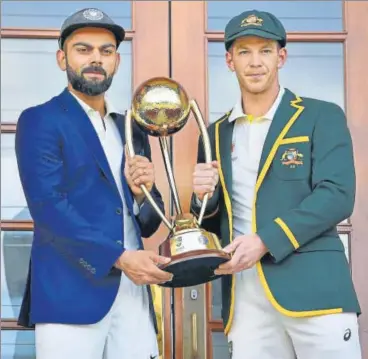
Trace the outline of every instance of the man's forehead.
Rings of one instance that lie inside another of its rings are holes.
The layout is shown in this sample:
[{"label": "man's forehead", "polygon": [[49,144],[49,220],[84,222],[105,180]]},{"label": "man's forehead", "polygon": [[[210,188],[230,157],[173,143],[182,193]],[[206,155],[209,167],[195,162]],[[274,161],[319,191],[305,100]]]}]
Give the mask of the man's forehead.
[{"label": "man's forehead", "polygon": [[107,29],[99,28],[87,27],[85,28],[77,29],[67,39],[69,43],[81,42],[90,43],[104,43],[109,42],[116,46],[116,39],[113,33]]},{"label": "man's forehead", "polygon": [[277,44],[277,42],[276,40],[266,39],[261,37],[255,36],[246,36],[238,38],[234,41],[234,45],[237,47],[249,45],[256,45],[263,46]]}]

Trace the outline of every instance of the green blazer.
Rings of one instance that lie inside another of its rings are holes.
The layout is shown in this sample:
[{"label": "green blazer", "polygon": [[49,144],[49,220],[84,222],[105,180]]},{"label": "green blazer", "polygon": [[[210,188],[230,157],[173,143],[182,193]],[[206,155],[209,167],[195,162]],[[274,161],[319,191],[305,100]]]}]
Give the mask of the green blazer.
[{"label": "green blazer", "polygon": [[[350,216],[353,210],[355,197],[355,175],[352,143],[344,112],[335,104],[308,98],[300,98],[287,89],[272,122],[263,147],[256,184],[252,218],[252,229],[263,241],[270,251],[256,265],[259,277],[268,299],[279,312],[289,317],[305,317],[344,312],[355,312],[360,314],[360,308],[352,281],[348,262],[336,227],[338,223]],[[233,240],[232,187],[232,172],[231,149],[234,123],[228,121],[230,112],[208,127],[212,151],[212,157],[218,161],[220,182],[208,203],[202,227],[219,235],[223,247]],[[235,276],[222,276],[222,314],[226,335],[230,330],[234,312],[234,302]],[[198,163],[205,162],[201,137],[198,146]],[[192,212],[198,216],[199,208],[193,194],[191,205]]]}]

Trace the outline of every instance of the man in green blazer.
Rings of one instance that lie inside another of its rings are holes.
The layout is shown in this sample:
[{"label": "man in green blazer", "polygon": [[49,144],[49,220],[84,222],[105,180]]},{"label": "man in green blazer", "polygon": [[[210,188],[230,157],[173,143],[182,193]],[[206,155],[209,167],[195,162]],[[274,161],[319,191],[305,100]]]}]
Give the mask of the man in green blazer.
[{"label": "man in green blazer", "polygon": [[352,214],[355,195],[355,175],[352,143],[344,111],[335,104],[309,98],[302,98],[280,85],[278,71],[284,64],[287,57],[285,28],[273,14],[254,10],[245,12],[231,19],[225,30],[226,61],[230,70],[235,72],[240,88],[241,96],[230,111],[208,128],[213,156],[212,164],[205,164],[202,140],[199,141],[198,160],[193,176],[192,212],[198,215],[205,192],[210,194],[203,227],[219,235],[225,251],[232,253],[232,259],[218,268],[215,273],[222,275],[222,312],[225,329],[233,359],[309,359],[361,359],[357,319],[360,309],[343,246],[336,229],[337,224]]}]

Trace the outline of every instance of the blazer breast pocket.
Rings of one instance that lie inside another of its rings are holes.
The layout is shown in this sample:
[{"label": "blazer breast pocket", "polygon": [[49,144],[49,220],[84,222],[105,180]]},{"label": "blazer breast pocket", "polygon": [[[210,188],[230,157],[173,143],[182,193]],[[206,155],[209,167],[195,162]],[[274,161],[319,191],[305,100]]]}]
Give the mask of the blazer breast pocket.
[{"label": "blazer breast pocket", "polygon": [[309,178],[311,170],[311,148],[308,136],[300,136],[298,137],[286,138],[281,141],[272,164],[272,168],[275,175],[282,180],[305,180]]}]

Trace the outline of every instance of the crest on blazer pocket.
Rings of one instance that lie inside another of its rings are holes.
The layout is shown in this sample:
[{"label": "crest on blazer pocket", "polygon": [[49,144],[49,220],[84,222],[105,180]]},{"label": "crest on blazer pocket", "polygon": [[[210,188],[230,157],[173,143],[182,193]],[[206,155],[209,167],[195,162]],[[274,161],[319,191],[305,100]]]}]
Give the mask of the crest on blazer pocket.
[{"label": "crest on blazer pocket", "polygon": [[283,166],[286,166],[290,168],[295,168],[304,164],[303,158],[304,156],[298,149],[294,148],[290,148],[286,150],[285,150],[281,157],[281,162]]},{"label": "crest on blazer pocket", "polygon": [[311,146],[309,142],[305,142],[303,143],[281,144],[278,149],[275,155],[274,159],[272,163],[272,171],[280,180],[285,181],[306,180],[311,174]]}]

